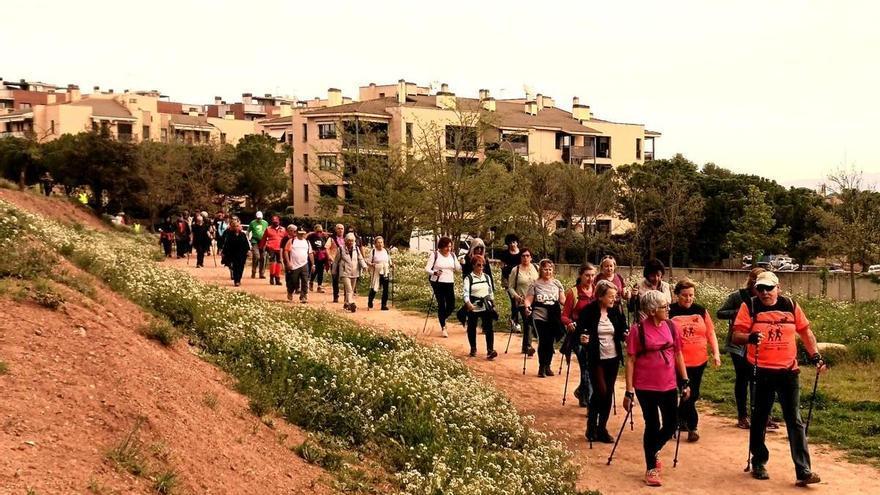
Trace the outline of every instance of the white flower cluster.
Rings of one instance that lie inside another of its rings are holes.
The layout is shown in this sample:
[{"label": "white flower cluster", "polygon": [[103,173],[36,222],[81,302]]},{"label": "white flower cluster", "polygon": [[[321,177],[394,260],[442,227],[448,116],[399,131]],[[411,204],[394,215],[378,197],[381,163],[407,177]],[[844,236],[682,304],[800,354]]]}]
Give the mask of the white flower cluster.
[{"label": "white flower cluster", "polygon": [[420,345],[402,334],[383,335],[322,310],[301,307],[289,308],[246,294],[204,284],[179,271],[151,262],[152,248],[132,235],[99,232],[71,227],[16,209],[0,200],[5,215],[0,220],[0,243],[25,232],[58,249],[135,301],[192,330],[221,363],[242,379],[256,379],[270,397],[275,407],[289,419],[304,426],[333,433],[353,443],[379,447],[405,494],[574,494],[575,471],[561,443],[532,428],[531,419],[521,417],[503,394],[475,377],[445,350]]}]

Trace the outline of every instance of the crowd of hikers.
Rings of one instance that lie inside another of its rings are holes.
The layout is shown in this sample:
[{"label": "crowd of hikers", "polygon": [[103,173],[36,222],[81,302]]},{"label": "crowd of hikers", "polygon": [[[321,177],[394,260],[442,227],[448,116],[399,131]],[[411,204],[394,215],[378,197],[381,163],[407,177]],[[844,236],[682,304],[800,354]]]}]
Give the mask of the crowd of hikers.
[{"label": "crowd of hikers", "polygon": [[[700,439],[697,407],[705,367],[721,365],[721,352],[729,353],[735,368],[734,396],[738,414],[737,427],[749,430],[747,468],[755,479],[768,479],[769,452],[765,444],[765,430],[780,428],[770,417],[774,402],[778,399],[786,426],[798,487],[820,482],[810,463],[807,436],[811,414],[805,423],[800,414],[797,336],[801,340],[818,377],[825,367],[805,313],[795,301],[781,294],[777,275],[760,267],[750,271],[745,287],[732,293],[715,315],[729,325],[724,347],[719,344],[709,310],[695,302],[697,285],[686,277],[672,285],[664,280],[667,268],[656,258],[645,263],[641,281],[630,286],[618,272],[614,256],[604,256],[597,267],[587,262],[579,268],[574,286],[566,288],[555,276],[555,265],[550,259],[535,260],[531,249],[520,247],[517,235],[508,235],[494,275],[482,239],[473,239],[466,254],[460,257],[454,252],[452,238],[440,237],[425,266],[433,296],[425,323],[435,309],[442,337],[451,335],[447,324],[453,313],[466,330],[471,357],[478,355],[477,327],[485,337],[486,360],[497,359],[493,325],[500,317],[495,308],[496,279],[510,301],[508,351],[512,334],[522,334],[523,375],[529,359],[537,353],[537,377],[548,378],[561,372],[563,362],[567,362],[565,404],[572,354],[579,364],[573,394],[580,407],[587,408],[585,437],[592,447],[594,442],[613,444],[609,464],[628,420],[632,428],[633,405],[639,403],[644,423],[643,444],[647,486],[661,486],[661,452],[670,440],[676,439],[674,465],[683,435],[690,444]],[[174,221],[169,217],[160,228],[160,242],[170,258],[174,246],[179,259],[196,251],[196,267],[203,267],[206,253],[218,252],[235,286],[240,285],[247,259],[251,258],[251,278],[265,279],[267,270],[270,284],[280,286],[283,272],[289,301],[298,293],[300,302],[307,303],[309,291],[324,292],[324,276],[329,273],[334,304],[343,292],[343,308],[353,313],[357,308],[355,298],[359,277],[369,277],[368,309],[373,309],[375,297],[381,292],[381,310],[387,310],[394,264],[382,237],[375,237],[369,250],[355,231],[337,223],[330,234],[320,225],[282,227],[278,215],[266,221],[260,211],[245,231],[238,218],[217,213],[212,220],[205,211],[190,219],[185,211]],[[625,373],[624,418],[616,438],[607,430],[612,408],[616,409],[615,386],[621,366]],[[455,277],[462,276],[461,307],[456,303]],[[557,347],[563,357],[557,372],[552,369]]]}]

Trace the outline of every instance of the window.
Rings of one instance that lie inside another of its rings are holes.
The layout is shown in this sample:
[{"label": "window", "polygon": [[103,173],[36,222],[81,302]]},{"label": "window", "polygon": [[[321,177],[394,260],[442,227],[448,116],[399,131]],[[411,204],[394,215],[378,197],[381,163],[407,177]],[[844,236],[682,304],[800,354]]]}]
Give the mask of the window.
[{"label": "window", "polygon": [[336,170],[337,168],[337,157],[334,155],[324,155],[318,157],[319,163],[319,170],[325,171]]},{"label": "window", "polygon": [[611,234],[611,225],[612,221],[609,219],[596,220],[596,233],[602,233]]},{"label": "window", "polygon": [[565,147],[572,147],[572,136],[561,132],[556,132],[555,147],[557,149],[561,149]]},{"label": "window", "polygon": [[306,142],[308,139],[308,125],[307,123],[303,123],[302,126],[303,142]]},{"label": "window", "polygon": [[319,193],[322,198],[338,198],[337,185],[319,185]]},{"label": "window", "polygon": [[641,138],[637,138],[636,141],[636,158],[641,160],[642,156],[642,142]]},{"label": "window", "polygon": [[146,125],[142,126],[142,136],[143,140],[149,140],[150,138],[150,127],[149,125]]},{"label": "window", "polygon": [[477,130],[475,127],[463,126],[455,126],[447,125],[445,130],[446,138],[446,146],[447,150],[462,151],[477,151]]},{"label": "window", "polygon": [[304,183],[303,188],[303,192],[304,202],[308,203],[309,201],[309,185]]},{"label": "window", "polygon": [[413,124],[411,123],[406,123],[406,143],[407,147],[412,147],[413,143]]},{"label": "window", "polygon": [[21,103],[20,104],[20,109],[31,109],[31,103],[23,102]]},{"label": "window", "polygon": [[200,143],[201,141],[201,133],[199,132],[194,132],[194,140],[196,143]]},{"label": "window", "polygon": [[335,123],[319,123],[318,126],[319,139],[336,139],[336,127]]},{"label": "window", "polygon": [[309,157],[308,153],[303,153],[302,158],[303,165],[303,169],[304,171],[308,171],[309,165]]},{"label": "window", "polygon": [[611,137],[597,137],[597,150],[596,154],[597,158],[610,158],[611,156],[610,143]]},{"label": "window", "polygon": [[160,129],[160,138],[162,142],[167,142],[168,138],[167,131],[167,129],[162,128],[164,129]]}]

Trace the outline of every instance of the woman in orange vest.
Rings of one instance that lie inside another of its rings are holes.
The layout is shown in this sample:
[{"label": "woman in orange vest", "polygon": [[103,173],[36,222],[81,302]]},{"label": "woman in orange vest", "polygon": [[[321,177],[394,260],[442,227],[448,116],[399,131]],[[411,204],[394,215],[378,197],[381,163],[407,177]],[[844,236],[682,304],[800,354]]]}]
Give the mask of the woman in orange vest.
[{"label": "woman in orange vest", "polygon": [[679,431],[688,430],[687,442],[695,442],[699,440],[698,425],[698,415],[695,404],[700,395],[701,380],[708,361],[707,347],[712,349],[713,363],[716,368],[720,366],[720,352],[712,319],[705,308],[695,303],[695,284],[685,277],[675,285],[674,291],[677,301],[670,306],[669,316],[677,328],[682,344],[682,353],[690,382],[691,394],[687,400],[681,402],[679,413]]}]

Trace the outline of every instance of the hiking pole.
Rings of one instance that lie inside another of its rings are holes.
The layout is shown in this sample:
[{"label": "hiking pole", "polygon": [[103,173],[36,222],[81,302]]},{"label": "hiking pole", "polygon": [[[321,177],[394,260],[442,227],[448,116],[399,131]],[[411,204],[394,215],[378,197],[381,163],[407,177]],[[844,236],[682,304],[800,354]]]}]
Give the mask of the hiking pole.
[{"label": "hiking pole", "polygon": [[568,342],[568,335],[567,333],[560,348],[561,357],[560,362],[559,369],[557,375],[561,375],[563,364],[565,360],[565,354],[562,350],[567,348]]},{"label": "hiking pole", "polygon": [[571,353],[569,353],[567,358],[566,377],[562,401],[562,405],[564,406],[566,402],[568,385],[569,381],[569,377],[571,364]]},{"label": "hiking pole", "polygon": [[[678,416],[676,419],[676,445],[673,463],[673,468],[677,467],[678,457],[679,452],[680,442],[682,431],[679,425],[680,425]],[[679,402],[677,410],[677,416],[681,415],[682,404],[684,401],[684,394],[683,389],[679,392]]]},{"label": "hiking pole", "polygon": [[615,390],[612,385],[611,396],[612,401],[613,415],[617,416],[615,415],[617,414],[616,407],[616,399]]},{"label": "hiking pole", "polygon": [[610,465],[617,447],[623,431],[626,425],[627,419],[631,416],[632,412],[632,405],[626,415],[622,423],[611,452],[607,461],[606,465]]},{"label": "hiking pole", "polygon": [[433,310],[433,305],[435,297],[435,294],[432,292],[431,300],[430,300],[428,309],[426,313],[426,316],[425,321],[423,327],[422,334],[425,334],[426,332],[427,323],[431,313],[432,308]]},{"label": "hiking pole", "polygon": [[[755,362],[753,368],[752,381],[750,385],[750,419],[751,427],[754,427],[754,423],[756,411],[756,402],[755,398],[758,368],[758,357],[759,347],[758,343],[755,343]],[[749,472],[751,469],[752,454],[751,449],[751,433],[750,436],[748,451],[747,464],[743,472]],[[766,432],[766,421],[763,426]]]},{"label": "hiking pole", "polygon": [[[525,346],[525,342],[526,332],[531,332],[531,327],[528,323],[534,324],[534,319],[530,316],[525,317],[523,333],[524,344]],[[528,355],[528,348],[523,353],[523,375],[527,374],[526,373],[526,366]]]},{"label": "hiking pole", "polygon": [[[508,340],[504,353],[507,354],[508,352],[511,341],[514,328],[510,328]],[[523,321],[525,324],[525,318],[523,315]],[[517,307],[517,312],[519,312],[519,310]],[[512,303],[515,304],[515,302]]]},{"label": "hiking pole", "polygon": [[395,266],[391,265],[390,270],[391,278],[390,282],[391,288],[391,306],[394,307],[394,282],[395,278],[394,273],[394,267]]},{"label": "hiking pole", "polygon": [[814,405],[815,404],[821,366],[820,364],[817,369],[813,387],[808,416],[805,428],[805,436],[807,436],[811,422]]}]

